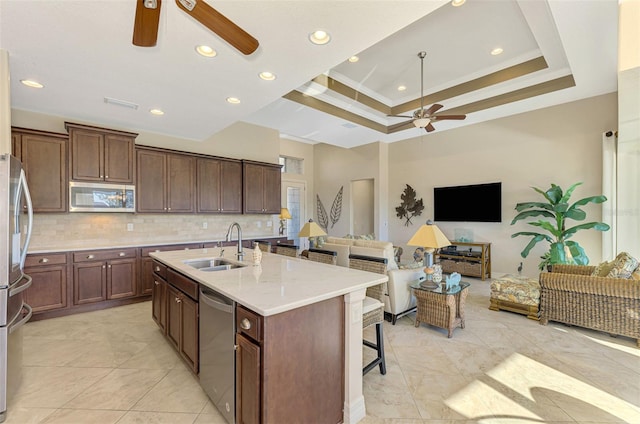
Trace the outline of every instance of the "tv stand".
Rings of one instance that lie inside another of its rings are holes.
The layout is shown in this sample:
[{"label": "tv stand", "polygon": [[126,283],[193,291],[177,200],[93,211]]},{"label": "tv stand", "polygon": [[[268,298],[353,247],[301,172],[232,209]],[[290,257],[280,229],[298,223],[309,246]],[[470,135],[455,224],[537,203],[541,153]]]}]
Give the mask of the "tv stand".
[{"label": "tv stand", "polygon": [[441,250],[435,254],[435,261],[439,263],[442,267],[443,272],[448,273],[457,272],[462,275],[481,278],[483,281],[487,278],[491,278],[491,243],[452,242],[451,245],[457,248],[454,254],[450,251],[444,252]]}]

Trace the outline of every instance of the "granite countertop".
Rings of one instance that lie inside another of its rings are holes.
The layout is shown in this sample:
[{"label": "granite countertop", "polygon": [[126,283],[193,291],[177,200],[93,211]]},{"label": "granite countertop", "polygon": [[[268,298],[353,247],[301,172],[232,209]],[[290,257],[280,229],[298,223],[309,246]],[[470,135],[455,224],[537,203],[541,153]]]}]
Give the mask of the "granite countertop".
[{"label": "granite countertop", "polygon": [[[243,305],[249,309],[263,316],[269,316],[328,299],[388,281],[388,277],[385,275],[318,263],[303,259],[289,257],[272,253],[263,253],[261,265],[255,267],[252,263],[252,249],[245,249],[245,267],[221,271],[210,272],[198,270],[184,263],[187,260],[202,259],[218,257],[220,248],[213,249],[196,249],[185,251],[151,252],[151,256],[171,268]],[[226,248],[224,258],[233,261],[235,250]]]}]

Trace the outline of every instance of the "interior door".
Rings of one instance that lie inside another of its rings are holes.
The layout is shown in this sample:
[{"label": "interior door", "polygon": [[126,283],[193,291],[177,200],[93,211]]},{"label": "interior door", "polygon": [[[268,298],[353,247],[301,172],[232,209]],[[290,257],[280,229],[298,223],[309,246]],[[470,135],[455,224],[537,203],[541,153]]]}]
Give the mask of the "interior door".
[{"label": "interior door", "polygon": [[286,180],[282,180],[281,193],[281,197],[291,215],[291,219],[286,220],[285,227],[285,234],[288,240],[292,240],[295,245],[302,248],[298,234],[304,223],[306,215],[306,182],[302,181]]}]

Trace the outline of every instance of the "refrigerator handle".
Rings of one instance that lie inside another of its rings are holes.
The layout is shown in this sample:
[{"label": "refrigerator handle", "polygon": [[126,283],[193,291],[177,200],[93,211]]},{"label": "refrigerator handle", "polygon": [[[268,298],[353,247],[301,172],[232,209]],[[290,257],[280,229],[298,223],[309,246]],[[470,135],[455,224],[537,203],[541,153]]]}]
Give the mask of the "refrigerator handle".
[{"label": "refrigerator handle", "polygon": [[25,290],[31,286],[32,284],[32,279],[29,275],[22,273],[23,276],[20,281],[23,283],[15,285],[9,288],[9,297],[13,296]]},{"label": "refrigerator handle", "polygon": [[[23,304],[23,311],[22,315],[17,315],[21,317],[19,321],[14,321],[8,325],[8,333],[10,334],[17,330],[23,325],[28,322],[31,317],[32,317],[33,311],[30,305],[26,304]],[[24,311],[26,309],[26,314]]]},{"label": "refrigerator handle", "polygon": [[[24,268],[27,252],[31,237],[32,232],[33,220],[33,212],[32,201],[27,183],[25,174],[23,168],[20,173],[20,184],[23,189],[27,206],[28,220],[26,236],[23,248],[22,248],[20,260],[20,269]],[[16,207],[20,208],[19,203]]]}]

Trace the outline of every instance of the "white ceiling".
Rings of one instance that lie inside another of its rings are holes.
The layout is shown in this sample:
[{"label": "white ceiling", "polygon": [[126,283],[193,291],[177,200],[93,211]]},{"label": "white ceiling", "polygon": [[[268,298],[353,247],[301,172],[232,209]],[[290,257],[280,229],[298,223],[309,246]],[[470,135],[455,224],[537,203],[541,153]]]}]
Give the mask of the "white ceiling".
[{"label": "white ceiling", "polygon": [[[350,147],[377,141],[390,142],[426,134],[415,127],[387,134],[281,97],[290,92],[303,92],[337,110],[341,109],[385,127],[407,120],[387,117],[385,113],[308,81],[323,74],[389,107],[420,98],[420,62],[416,53],[426,50],[424,86],[425,95],[458,86],[541,56],[549,67],[514,78],[503,80],[437,100],[447,108],[468,115],[466,120],[434,122],[437,131],[616,91],[617,47],[617,0],[469,0],[460,8],[441,0],[405,1],[306,1],[211,1],[206,1],[260,41],[260,48],[250,56],[243,55],[181,11],[173,0],[162,1],[158,46],[150,48],[135,47],[131,42],[136,2],[129,0],[64,0],[56,1],[0,0],[0,47],[10,52],[11,102],[13,108],[61,116],[70,121],[79,121],[131,131],[144,131],[203,141],[234,122],[245,121],[279,130],[283,136],[307,142],[321,142]],[[574,77],[575,86],[497,106],[476,108],[470,113],[469,104],[567,76]],[[331,43],[323,46],[311,45],[306,36],[315,29],[324,29],[332,35]],[[202,58],[193,51],[197,44],[209,44],[219,52],[215,58]],[[103,97],[111,97],[140,105],[136,110],[106,104]],[[34,79],[46,85],[42,90],[29,89],[18,82],[22,79]],[[261,81],[257,75],[266,69],[279,77],[273,82]],[[147,111],[155,106],[167,112],[160,118]],[[490,56],[489,51],[498,45],[505,50],[501,56]],[[241,98],[241,105],[230,105],[224,100],[230,96]],[[361,57],[357,63],[345,62],[354,53]],[[408,86],[405,92],[396,91],[399,84]],[[412,105],[403,115],[417,109]]]}]

